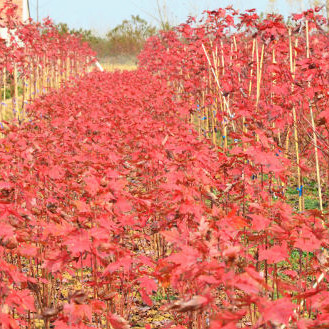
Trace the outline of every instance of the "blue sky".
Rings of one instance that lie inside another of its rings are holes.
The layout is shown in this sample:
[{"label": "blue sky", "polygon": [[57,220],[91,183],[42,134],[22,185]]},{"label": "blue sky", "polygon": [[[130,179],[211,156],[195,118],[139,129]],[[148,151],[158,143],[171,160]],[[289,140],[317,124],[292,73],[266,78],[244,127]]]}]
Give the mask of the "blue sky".
[{"label": "blue sky", "polygon": [[[151,16],[157,16],[157,9],[156,0],[94,0],[90,1],[86,0],[39,0],[39,14],[41,18],[49,16],[56,22],[64,22],[73,28],[84,28],[93,30],[103,34],[112,27],[116,26],[124,19],[128,18],[132,15],[138,14],[149,21],[156,22]],[[185,21],[188,15],[192,14],[194,16],[206,9],[213,9],[233,4],[235,8],[244,9],[256,8],[260,11],[268,11],[272,8],[285,15],[292,11],[295,12],[299,10],[300,5],[298,0],[276,0],[274,5],[271,5],[272,0],[158,0],[162,3],[166,2],[168,15],[170,20],[177,24]],[[36,20],[36,6],[37,0],[29,0],[32,17]],[[308,7],[309,0],[304,0],[304,8]]]}]

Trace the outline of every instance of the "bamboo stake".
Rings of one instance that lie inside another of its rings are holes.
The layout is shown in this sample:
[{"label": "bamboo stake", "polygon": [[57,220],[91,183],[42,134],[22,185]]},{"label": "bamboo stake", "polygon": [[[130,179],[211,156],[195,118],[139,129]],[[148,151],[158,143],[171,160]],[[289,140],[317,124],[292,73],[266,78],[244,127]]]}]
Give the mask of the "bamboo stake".
[{"label": "bamboo stake", "polygon": [[32,78],[33,88],[32,99],[35,100],[36,96],[37,89],[36,82],[36,69],[34,63],[32,65]]},{"label": "bamboo stake", "polygon": [[260,97],[260,89],[262,76],[262,72],[264,55],[264,44],[262,45],[261,56],[259,60],[258,47],[258,43],[256,39],[256,49],[257,57],[256,55],[257,63],[257,88],[256,103],[256,107],[257,109]]},{"label": "bamboo stake", "polygon": [[[313,108],[311,102],[309,105],[311,119],[313,134],[314,149],[316,166],[317,181],[318,187],[318,193],[320,208],[321,212],[323,212],[323,204],[322,197],[321,184],[320,169],[318,155],[317,137],[316,132],[316,128],[314,119]],[[309,29],[308,22],[306,19],[306,42],[307,54],[307,58],[310,58],[309,34]],[[310,82],[309,85],[310,87]]]},{"label": "bamboo stake", "polygon": [[6,93],[6,69],[4,66],[3,71],[3,94],[1,108],[1,119],[2,121],[4,117],[4,113],[3,113],[5,109]]},{"label": "bamboo stake", "polygon": [[235,35],[233,37],[234,47],[235,53],[237,50],[237,44]]},{"label": "bamboo stake", "polygon": [[[262,76],[262,72],[264,53],[264,44],[262,45],[261,56],[259,60],[259,58],[258,43],[256,38],[256,62],[257,66],[256,79],[257,82],[256,87],[256,110],[257,112],[260,95],[260,89]],[[256,136],[256,141],[259,142],[259,137],[257,133]]]},{"label": "bamboo stake", "polygon": [[18,98],[18,76],[17,65],[15,62],[14,67],[14,103],[15,117],[16,119],[19,118]]},{"label": "bamboo stake", "polygon": [[25,75],[24,73],[23,83],[22,81],[23,85],[22,98],[21,107],[21,111],[22,119],[25,119],[25,104],[27,92],[27,80]]},{"label": "bamboo stake", "polygon": [[[299,212],[303,211],[302,195],[303,193],[302,189],[301,172],[300,167],[299,148],[299,144],[297,126],[297,119],[295,106],[294,105],[292,109],[293,113],[293,120],[294,134],[295,144],[296,156],[298,185],[299,199],[298,197],[299,203]],[[295,69],[293,59],[292,43],[291,36],[291,29],[289,29],[289,49],[290,67],[291,73],[294,80],[295,74]],[[294,87],[292,83],[292,92],[294,89]]]},{"label": "bamboo stake", "polygon": [[221,58],[222,64],[221,62],[222,66],[222,75],[226,74],[225,73],[225,67],[224,63],[225,65],[224,58],[224,53],[223,44],[222,40],[220,41],[221,47]]},{"label": "bamboo stake", "polygon": [[[222,136],[219,137],[221,141],[222,148],[226,149],[227,145],[226,141],[224,140],[226,139],[222,137],[225,136],[226,131],[225,128],[225,123],[223,118],[222,123]],[[224,106],[222,97],[220,95],[219,100],[219,105],[221,113],[224,113],[225,109],[224,111]]]},{"label": "bamboo stake", "polygon": [[[217,142],[216,133],[217,118],[216,120],[217,108],[217,97],[215,100],[215,106],[211,113],[212,115],[212,131],[213,143],[216,147]],[[215,72],[217,76],[218,74],[218,52],[217,45],[215,51],[216,52],[212,52],[214,64],[215,66]]]},{"label": "bamboo stake", "polygon": [[[228,113],[231,118],[233,117],[231,113],[230,108],[225,96],[224,95],[218,79],[218,77],[215,72],[212,66],[210,59],[206,50],[204,44],[202,44],[203,49],[210,67],[215,79],[217,85],[220,93],[223,98],[224,103]],[[232,123],[232,127],[234,132],[235,132],[235,126],[233,121]]]},{"label": "bamboo stake", "polygon": [[204,130],[205,132],[205,125],[204,121],[205,113],[205,92],[202,92],[202,102],[201,106],[202,110],[200,112],[201,116],[200,120],[201,118],[201,134],[202,134]]},{"label": "bamboo stake", "polygon": [[39,61],[37,57],[35,68],[35,98],[37,98],[37,94],[38,95],[40,91],[39,80]]},{"label": "bamboo stake", "polygon": [[[248,94],[249,98],[251,96],[252,86],[253,68],[253,64],[251,67],[250,73],[250,77],[249,88]],[[255,51],[256,47],[256,39],[253,39],[252,52],[251,62],[255,61],[254,60]],[[245,125],[245,117],[243,116],[242,122],[243,126],[242,129],[244,133],[247,133],[248,130]]]},{"label": "bamboo stake", "polygon": [[32,96],[32,72],[30,71],[28,83],[28,91],[29,97],[28,95],[29,99],[29,102],[31,102]]},{"label": "bamboo stake", "polygon": [[[250,77],[249,92],[249,98],[251,95],[252,87],[252,83],[253,69],[253,65],[251,66]],[[252,54],[252,63],[254,59],[255,49],[256,43],[256,39],[253,39]]]},{"label": "bamboo stake", "polygon": [[[275,53],[275,51],[273,48],[272,53],[272,63],[274,64],[278,63],[276,61]],[[281,145],[281,135],[279,130],[278,132],[278,143],[280,147]],[[277,80],[273,79],[273,85],[276,85],[276,81]],[[272,97],[273,99],[273,93],[271,93],[271,102],[273,103]],[[275,128],[275,122],[273,122],[273,128]],[[275,73],[272,73],[272,77],[274,78]]]}]

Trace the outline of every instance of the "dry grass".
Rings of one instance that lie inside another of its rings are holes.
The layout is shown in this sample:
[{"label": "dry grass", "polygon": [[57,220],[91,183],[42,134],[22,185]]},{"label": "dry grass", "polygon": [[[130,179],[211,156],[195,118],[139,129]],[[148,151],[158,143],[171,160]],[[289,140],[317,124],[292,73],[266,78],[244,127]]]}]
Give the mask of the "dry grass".
[{"label": "dry grass", "polygon": [[112,72],[117,70],[122,71],[126,70],[128,71],[132,71],[137,69],[137,60],[136,56],[130,55],[122,55],[118,56],[111,56],[104,58],[100,58],[100,63],[106,71]]},{"label": "dry grass", "polygon": [[129,70],[127,71],[132,71],[137,69],[137,65],[133,63],[127,63],[123,64],[119,63],[101,63],[101,64],[104,69],[105,70],[111,72],[118,70],[120,71]]},{"label": "dry grass", "polygon": [[[12,100],[13,99],[8,99],[5,101],[1,101],[0,110],[0,121],[5,121],[9,122],[13,120],[15,115],[14,114],[14,106]],[[22,99],[21,95],[18,99],[19,108],[21,108],[22,103]]]}]

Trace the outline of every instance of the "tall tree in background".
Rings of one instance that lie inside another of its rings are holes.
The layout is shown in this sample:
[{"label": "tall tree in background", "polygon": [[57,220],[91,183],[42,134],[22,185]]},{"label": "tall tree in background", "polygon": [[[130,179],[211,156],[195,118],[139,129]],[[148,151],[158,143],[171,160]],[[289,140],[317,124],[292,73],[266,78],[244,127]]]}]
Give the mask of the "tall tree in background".
[{"label": "tall tree in background", "polygon": [[125,20],[107,33],[107,38],[109,42],[111,51],[113,53],[122,53],[135,54],[139,53],[143,46],[145,42],[148,38],[156,33],[157,29],[139,16],[132,15],[130,20]]}]

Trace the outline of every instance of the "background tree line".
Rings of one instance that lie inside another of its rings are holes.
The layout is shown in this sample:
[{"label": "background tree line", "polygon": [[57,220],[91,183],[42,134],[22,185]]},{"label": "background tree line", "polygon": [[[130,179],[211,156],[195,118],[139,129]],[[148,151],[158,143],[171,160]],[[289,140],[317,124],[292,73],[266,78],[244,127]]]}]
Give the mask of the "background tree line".
[{"label": "background tree line", "polygon": [[128,20],[123,20],[123,22],[107,32],[106,36],[101,36],[97,35],[90,30],[78,29],[80,30],[70,29],[66,23],[59,23],[57,27],[61,34],[67,32],[80,35],[84,41],[89,43],[93,50],[97,52],[99,58],[103,58],[111,56],[136,56],[141,50],[146,40],[151,36],[157,33],[157,28],[146,21],[139,16],[133,16]]},{"label": "background tree line", "polygon": [[[136,56],[142,49],[146,40],[151,36],[156,34],[160,28],[162,30],[170,30],[173,24],[169,23],[168,14],[169,16],[166,0],[156,0],[158,13],[152,14],[146,11],[145,13],[158,23],[159,29],[142,18],[138,15],[132,15],[130,19],[123,20],[122,23],[109,30],[105,36],[101,36],[96,34],[90,30],[78,29],[79,30],[72,29],[65,23],[59,23],[57,26],[59,31],[63,33],[68,32],[81,35],[83,40],[89,43],[93,50],[97,52],[98,58],[102,59],[110,57],[128,57],[135,58]],[[305,10],[304,5],[311,7],[316,6],[323,6],[323,14],[327,16],[329,21],[329,0],[308,0],[308,4],[304,3],[304,0],[286,0],[291,6],[295,7],[296,11],[301,10]],[[277,0],[268,0],[269,7],[269,11],[274,11],[277,4]],[[260,19],[264,18],[266,13],[261,13]]]}]

